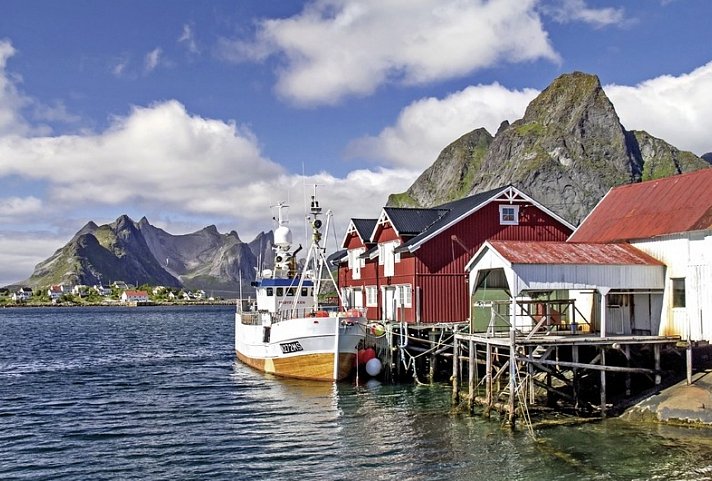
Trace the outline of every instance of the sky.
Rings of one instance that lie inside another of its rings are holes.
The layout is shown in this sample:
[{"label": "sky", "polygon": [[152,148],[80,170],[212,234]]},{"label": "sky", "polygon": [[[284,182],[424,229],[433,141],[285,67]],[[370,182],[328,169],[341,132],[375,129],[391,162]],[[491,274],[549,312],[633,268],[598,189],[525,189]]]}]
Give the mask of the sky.
[{"label": "sky", "polygon": [[49,257],[89,221],[104,225],[127,213],[135,222],[143,217],[171,234],[185,234],[213,224],[223,233],[235,230],[245,243],[273,227],[271,206],[283,200],[290,205],[290,218],[296,239],[302,231],[305,198],[315,187],[323,208],[333,210],[328,251],[335,250],[352,218],[376,218],[390,193],[404,192],[447,144],[481,126],[494,133],[501,122],[521,118],[528,103],[558,76],[576,70],[598,75],[626,130],[641,129],[697,156],[712,151],[712,43],[708,40],[712,3],[707,0],[329,0],[297,1],[269,0],[68,0],[0,0],[0,286],[28,278],[37,263]]}]

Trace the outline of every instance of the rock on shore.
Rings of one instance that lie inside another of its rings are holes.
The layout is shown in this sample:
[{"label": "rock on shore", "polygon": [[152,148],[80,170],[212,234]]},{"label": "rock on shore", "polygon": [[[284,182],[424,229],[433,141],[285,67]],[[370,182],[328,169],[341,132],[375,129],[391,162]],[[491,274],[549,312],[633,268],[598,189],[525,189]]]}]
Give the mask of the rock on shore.
[{"label": "rock on shore", "polygon": [[696,373],[692,378],[692,383],[688,385],[686,380],[663,390],[659,393],[650,397],[630,408],[622,415],[623,419],[638,421],[642,420],[665,423],[712,427],[712,369]]}]

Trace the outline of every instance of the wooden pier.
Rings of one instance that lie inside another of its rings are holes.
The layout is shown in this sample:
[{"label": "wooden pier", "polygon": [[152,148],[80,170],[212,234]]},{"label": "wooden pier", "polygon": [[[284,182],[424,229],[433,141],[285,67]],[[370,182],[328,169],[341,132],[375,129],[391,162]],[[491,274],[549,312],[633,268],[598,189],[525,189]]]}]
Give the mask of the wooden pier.
[{"label": "wooden pier", "polygon": [[[473,332],[475,323],[460,323],[429,325],[390,324],[378,350],[390,379],[404,379],[411,376],[416,383],[435,382],[445,373],[452,385],[453,403],[471,413],[480,406],[486,416],[497,411],[512,428],[518,419],[529,425],[531,411],[565,413],[582,417],[603,417],[617,413],[632,400],[648,391],[660,388],[664,380],[684,373],[685,355],[682,348],[689,347],[676,336],[632,335],[601,336],[582,316],[576,316],[574,306],[556,301],[549,304],[539,302],[536,310],[530,302],[517,303],[519,326],[509,325],[512,320],[499,315],[493,307],[491,321],[484,332]],[[522,313],[531,322],[521,323]]]}]

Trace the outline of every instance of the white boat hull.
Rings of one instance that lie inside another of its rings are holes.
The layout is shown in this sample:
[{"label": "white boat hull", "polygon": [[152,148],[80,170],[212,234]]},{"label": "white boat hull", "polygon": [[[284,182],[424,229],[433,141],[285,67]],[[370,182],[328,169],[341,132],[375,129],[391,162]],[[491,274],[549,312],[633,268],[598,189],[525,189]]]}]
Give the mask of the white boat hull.
[{"label": "white boat hull", "polygon": [[327,381],[337,381],[349,377],[355,365],[359,343],[365,336],[365,318],[349,318],[333,316],[296,318],[265,325],[259,315],[237,312],[235,323],[235,346],[237,357],[243,362],[261,371],[279,376],[294,378]]}]

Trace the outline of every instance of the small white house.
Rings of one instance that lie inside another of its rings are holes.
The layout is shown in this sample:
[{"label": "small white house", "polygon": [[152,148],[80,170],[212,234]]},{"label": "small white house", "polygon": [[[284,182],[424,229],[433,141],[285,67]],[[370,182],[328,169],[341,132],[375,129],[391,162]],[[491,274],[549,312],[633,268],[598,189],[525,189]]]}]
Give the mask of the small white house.
[{"label": "small white house", "polygon": [[[485,331],[484,327],[491,327],[490,308],[498,303],[504,315],[499,327],[512,326],[521,331],[531,332],[541,320],[554,327],[599,333],[602,338],[613,335],[657,335],[660,322],[660,308],[664,290],[665,267],[661,262],[628,244],[596,244],[557,242],[486,241],[466,266],[469,277],[471,304],[471,319],[477,321],[479,306],[486,305],[486,317],[473,324],[475,331]],[[630,309],[621,309],[620,299],[623,295],[631,297]]]},{"label": "small white house", "polygon": [[149,301],[149,297],[147,291],[137,290],[125,290],[121,296],[121,301],[125,303],[145,303]]},{"label": "small white house", "polygon": [[56,301],[60,299],[65,293],[61,285],[51,285],[48,290],[47,293],[49,297],[52,301]]}]

